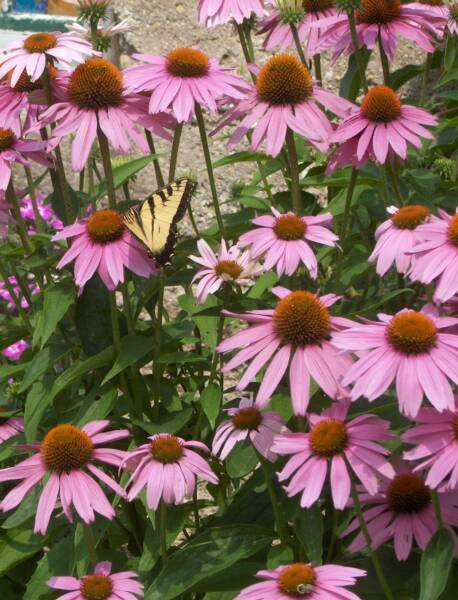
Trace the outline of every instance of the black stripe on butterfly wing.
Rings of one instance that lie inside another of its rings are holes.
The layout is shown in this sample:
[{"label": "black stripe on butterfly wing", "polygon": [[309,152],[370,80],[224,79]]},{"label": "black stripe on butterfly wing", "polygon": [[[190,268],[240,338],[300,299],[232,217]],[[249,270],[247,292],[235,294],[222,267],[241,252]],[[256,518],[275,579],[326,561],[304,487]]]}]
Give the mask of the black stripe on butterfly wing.
[{"label": "black stripe on butterfly wing", "polygon": [[148,237],[146,232],[140,215],[141,208],[142,204],[138,207],[131,207],[124,215],[124,223],[128,228],[143,244],[147,246]]},{"label": "black stripe on butterfly wing", "polygon": [[171,196],[175,195],[179,189],[179,185],[186,181],[180,202],[171,223],[169,232],[165,246],[161,252],[155,256],[156,262],[162,266],[168,262],[173,252],[177,235],[177,223],[182,219],[185,214],[191,198],[196,188],[197,183],[190,180],[183,180],[176,182],[177,185],[175,191],[171,185],[169,185],[165,188],[169,194]]}]

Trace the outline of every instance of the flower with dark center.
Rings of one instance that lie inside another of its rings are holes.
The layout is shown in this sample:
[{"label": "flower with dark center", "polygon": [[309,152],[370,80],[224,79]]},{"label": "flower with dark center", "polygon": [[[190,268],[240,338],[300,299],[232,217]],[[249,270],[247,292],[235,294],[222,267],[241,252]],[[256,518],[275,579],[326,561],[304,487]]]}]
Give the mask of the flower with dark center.
[{"label": "flower with dark center", "polygon": [[222,240],[219,252],[215,253],[209,245],[203,240],[198,240],[197,245],[200,255],[191,255],[190,259],[203,267],[196,274],[193,278],[193,282],[199,282],[196,289],[196,295],[198,303],[205,303],[209,295],[215,293],[227,284],[235,284],[239,286],[245,287],[253,284],[256,276],[262,272],[262,267],[253,261],[250,252],[241,252],[240,248],[236,245],[228,248],[224,240]]},{"label": "flower with dark center", "polygon": [[0,503],[0,510],[7,511],[19,505],[27,494],[40,482],[47,479],[40,497],[36,511],[34,532],[45,534],[53,511],[59,497],[62,509],[69,521],[73,521],[72,506],[85,524],[94,521],[96,512],[111,520],[116,513],[96,479],[98,479],[120,496],[125,497],[124,489],[106,473],[100,470],[96,463],[100,462],[115,466],[120,466],[125,453],[116,449],[99,447],[105,442],[110,442],[128,437],[128,430],[102,431],[110,425],[108,420],[89,422],[81,428],[68,424],[58,425],[49,430],[41,443],[29,445],[34,454],[17,465],[0,470],[0,482],[5,481],[22,480],[20,484],[9,491]]},{"label": "flower with dark center", "polygon": [[351,364],[348,357],[337,353],[329,339],[332,332],[350,324],[348,320],[332,316],[329,312],[329,307],[337,301],[338,297],[332,294],[319,297],[305,290],[291,291],[281,287],[276,287],[271,290],[279,299],[275,308],[250,311],[243,314],[237,314],[224,311],[224,313],[250,323],[250,327],[222,341],[217,348],[220,353],[240,348],[239,352],[221,369],[226,372],[246,362],[251,363],[237,385],[237,390],[244,390],[262,369],[267,366],[262,378],[256,398],[256,407],[263,408],[280,383],[284,375],[289,372],[290,389],[294,413],[298,415],[304,415],[308,406],[310,381],[311,376],[331,398],[343,397],[346,393],[339,382]]},{"label": "flower with dark center", "polygon": [[329,473],[331,493],[334,505],[339,511],[345,507],[350,497],[351,477],[357,477],[369,494],[375,494],[378,490],[378,478],[382,476],[389,479],[394,476],[394,470],[385,458],[389,453],[380,443],[392,439],[389,429],[389,423],[373,415],[347,420],[348,407],[341,403],[335,403],[320,415],[309,414],[310,431],[306,433],[287,433],[276,436],[273,446],[273,451],[280,455],[291,456],[278,476],[280,481],[290,480],[285,489],[288,496],[301,495],[300,503],[302,507],[309,507],[319,499]]},{"label": "flower with dark center", "polygon": [[146,154],[150,152],[145,136],[140,135],[140,125],[166,140],[172,139],[168,129],[173,129],[175,124],[169,115],[160,114],[148,115],[148,98],[126,90],[123,72],[116,66],[104,58],[94,57],[77,66],[71,74],[60,73],[56,79],[56,92],[59,96],[59,102],[49,107],[40,117],[40,122],[43,126],[57,123],[52,134],[59,139],[71,133],[75,134],[72,144],[72,165],[74,170],[81,171],[87,163],[91,149],[99,131],[105,135],[112,148],[123,153],[129,153],[133,144]]},{"label": "flower with dark center", "polygon": [[110,599],[123,600],[133,600],[136,598],[143,598],[143,585],[137,581],[137,574],[131,571],[116,573],[111,573],[111,563],[107,561],[96,564],[93,574],[85,575],[80,578],[69,576],[62,576],[52,577],[47,583],[50,588],[57,590],[63,590],[65,593],[57,598],[63,600],[70,597],[76,600],[106,600]]},{"label": "flower with dark center", "polygon": [[194,450],[198,449],[205,452],[209,451],[206,445],[198,441],[187,441],[182,438],[165,433],[150,436],[149,442],[128,453],[123,464],[127,469],[132,468],[132,474],[127,484],[129,502],[137,497],[142,489],[146,487],[146,500],[148,505],[152,510],[156,511],[161,501],[167,504],[179,504],[186,498],[192,497],[196,486],[197,478],[216,484],[218,479],[211,469],[208,463]]},{"label": "flower with dark center", "polygon": [[143,277],[148,277],[157,271],[154,261],[149,258],[143,246],[132,235],[124,225],[123,216],[119,213],[110,209],[103,209],[94,213],[90,216],[62,229],[52,239],[56,241],[73,237],[73,243],[56,266],[59,270],[75,259],[75,283],[81,291],[92,276],[97,271],[106,287],[110,290],[114,290],[124,279],[124,267]]},{"label": "flower with dark center", "polygon": [[215,433],[212,446],[212,453],[224,460],[239,441],[250,440],[257,452],[271,462],[277,461],[277,455],[271,450],[275,436],[282,431],[287,431],[280,414],[273,412],[262,412],[250,399],[242,398],[238,406],[224,410],[230,418],[219,425]]},{"label": "flower with dark center", "polygon": [[[416,44],[423,50],[430,53],[434,52],[434,40],[442,38],[445,24],[444,15],[434,7],[417,2],[404,4],[399,0],[360,0],[359,5],[356,9],[356,33],[359,47],[374,48],[380,39],[384,51],[390,61],[394,61],[398,38],[404,38]],[[337,59],[341,54],[350,54],[354,52],[352,38],[347,14],[348,8],[332,17],[319,21],[317,25],[321,35],[317,48],[318,53],[328,49],[333,49],[333,60]]]},{"label": "flower with dark center", "polygon": [[376,244],[369,260],[377,263],[376,271],[378,275],[384,276],[393,264],[398,273],[406,274],[412,265],[412,256],[410,252],[421,239],[417,229],[424,223],[433,223],[438,219],[432,215],[428,207],[421,205],[407,205],[400,208],[393,206],[386,208],[390,218],[378,226],[375,234]]},{"label": "flower with dark center", "polygon": [[316,600],[329,600],[333,598],[351,598],[355,600],[360,600],[359,596],[351,592],[347,588],[354,585],[358,578],[362,577],[367,573],[359,569],[338,565],[326,564],[319,566],[313,566],[309,563],[296,563],[288,565],[281,565],[272,570],[265,570],[258,572],[257,576],[261,581],[242,590],[235,600],[296,600],[312,598]]},{"label": "flower with dark center", "polygon": [[[365,510],[363,514],[372,544],[373,550],[393,539],[395,553],[398,560],[403,561],[409,557],[414,541],[423,551],[437,530],[437,522],[429,488],[420,474],[412,473],[404,462],[395,456],[393,461],[396,471],[396,476],[389,481],[384,481],[378,494],[372,496],[359,489],[359,499]],[[443,487],[437,490],[437,498],[444,527],[450,528],[454,526],[457,521],[458,509],[458,496],[454,490],[447,491]],[[343,533],[344,536],[355,531],[359,532],[348,548],[352,552],[360,552],[366,545],[366,541],[360,530],[359,522],[356,517]]]},{"label": "flower with dark center", "polygon": [[23,73],[27,74],[34,83],[44,74],[47,67],[56,63],[68,69],[72,68],[75,62],[79,63],[84,61],[86,57],[96,54],[89,42],[72,33],[55,33],[39,32],[14,42],[5,48],[0,67],[0,80],[7,74],[11,72],[11,85],[14,87]]},{"label": "flower with dark center", "polygon": [[454,408],[454,400],[450,379],[454,382],[458,382],[458,334],[446,330],[458,323],[458,319],[450,317],[439,317],[436,311],[427,305],[420,312],[405,309],[392,316],[384,314],[378,316],[379,320],[353,326],[332,336],[332,342],[342,350],[360,353],[361,358],[350,368],[343,378],[342,385],[353,385],[350,399],[355,400],[362,395],[372,401],[381,396],[394,381],[401,412],[411,418],[417,416],[424,394],[438,411]]},{"label": "flower with dark center", "polygon": [[301,263],[306,267],[311,277],[316,279],[318,272],[318,264],[310,242],[315,242],[329,246],[334,246],[339,238],[330,229],[332,222],[332,216],[329,212],[314,216],[305,216],[301,217],[291,212],[282,214],[272,207],[272,216],[266,214],[256,218],[252,221],[257,227],[239,237],[238,244],[244,247],[249,247],[253,256],[260,257],[265,256],[264,269],[268,270],[275,266],[279,276],[285,274],[292,275],[298,268]]},{"label": "flower with dark center", "polygon": [[360,109],[343,120],[331,137],[331,141],[339,145],[332,158],[327,169],[327,174],[332,173],[336,168],[349,164],[356,166],[362,166],[370,159],[385,165],[388,158],[398,156],[402,159],[406,159],[408,146],[421,147],[421,138],[432,138],[433,134],[424,127],[437,125],[437,118],[425,110],[414,106],[403,104],[397,94],[390,87],[379,85],[370,89],[364,97]]},{"label": "flower with dark center", "polygon": [[[30,166],[31,160],[47,167],[51,167],[53,163],[48,152],[49,145],[47,141],[26,139],[21,136],[21,131],[22,127],[19,120],[19,116],[15,111],[23,106],[20,98],[18,103],[14,100],[15,104],[11,105],[3,110],[0,105],[0,114],[6,115],[6,121],[11,127],[6,127],[4,122],[0,128],[0,194],[7,189],[10,180],[12,167],[15,162],[25,166]],[[7,93],[5,99],[10,99],[11,95]],[[7,89],[2,86],[0,88]]]},{"label": "flower with dark center", "polygon": [[219,98],[225,97],[235,100],[241,100],[250,86],[238,75],[230,73],[230,69],[221,66],[216,58],[209,57],[199,50],[192,48],[178,48],[164,55],[133,54],[134,58],[144,63],[129,68],[124,71],[124,79],[129,90],[133,92],[147,92],[150,97],[149,104],[149,112],[153,114],[171,111],[179,122],[188,122],[193,115],[196,103],[205,107],[212,112],[216,112]]},{"label": "flower with dark center", "polygon": [[435,219],[431,224],[427,222],[417,227],[419,242],[410,252],[414,260],[409,275],[411,279],[422,283],[429,284],[435,281],[434,300],[437,304],[445,303],[458,293],[458,279],[456,267],[458,263],[458,214],[451,215],[439,208],[439,219]]},{"label": "flower with dark center", "polygon": [[258,75],[256,84],[251,86],[246,98],[238,103],[222,120],[212,134],[213,135],[234,121],[241,119],[240,123],[233,133],[228,144],[231,149],[252,129],[251,147],[256,152],[265,140],[266,153],[274,157],[280,153],[288,132],[294,132],[303,137],[321,151],[326,151],[333,129],[328,117],[318,105],[322,105],[338,116],[346,116],[356,109],[354,104],[325,90],[320,86],[316,86],[308,69],[292,54],[278,54],[273,56],[259,69],[253,66]]}]

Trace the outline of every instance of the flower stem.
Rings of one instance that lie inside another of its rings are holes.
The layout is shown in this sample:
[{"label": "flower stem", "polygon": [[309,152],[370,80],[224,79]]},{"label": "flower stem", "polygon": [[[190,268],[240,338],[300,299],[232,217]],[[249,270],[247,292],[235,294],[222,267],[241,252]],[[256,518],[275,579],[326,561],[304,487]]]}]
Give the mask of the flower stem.
[{"label": "flower stem", "polygon": [[183,127],[183,123],[177,123],[174,134],[171,151],[170,163],[169,167],[168,180],[170,184],[175,178],[177,163],[178,154],[181,138]]},{"label": "flower stem", "polygon": [[82,522],[83,535],[85,540],[91,565],[95,568],[98,562],[97,557],[95,540],[93,534],[92,530],[90,525],[84,522]]},{"label": "flower stem", "polygon": [[212,163],[205,126],[202,110],[200,105],[196,102],[195,107],[195,112],[200,135],[209,181],[213,205],[218,226],[221,237],[225,238],[224,227],[222,217],[220,210]]},{"label": "flower stem", "polygon": [[262,455],[258,453],[258,457],[262,468],[267,488],[271,502],[275,520],[278,536],[282,543],[288,544],[288,534],[280,509],[273,481],[273,475],[270,463]]},{"label": "flower stem", "polygon": [[432,489],[430,491],[431,499],[433,507],[436,520],[436,522],[438,530],[442,529],[443,527],[443,521],[442,514],[439,497],[437,491]]},{"label": "flower stem", "polygon": [[396,200],[396,205],[401,207],[403,203],[402,201],[402,197],[399,185],[399,176],[398,167],[395,156],[392,165],[387,159],[386,166],[386,171],[391,181],[394,193]]},{"label": "flower stem", "polygon": [[20,209],[13,183],[11,178],[7,187],[6,194],[6,198],[9,204],[14,218],[16,222],[18,233],[25,251],[29,254],[33,253],[33,248],[28,236],[27,228],[24,220],[20,212]]},{"label": "flower stem", "polygon": [[293,132],[288,127],[286,135],[286,142],[288,150],[288,154],[290,170],[291,185],[292,205],[293,212],[299,215],[302,208],[300,182],[299,179],[299,167],[296,146]]},{"label": "flower stem", "polygon": [[252,63],[256,62],[255,61],[255,55],[253,43],[251,34],[251,30],[252,28],[249,21],[245,19],[242,26],[245,33],[245,38],[248,46],[249,56]]},{"label": "flower stem", "polygon": [[161,368],[158,363],[161,347],[161,335],[162,331],[163,309],[165,282],[165,272],[164,268],[161,268],[158,278],[158,293],[156,303],[157,310],[154,331],[153,382],[153,411],[154,419],[157,420],[159,413],[160,391],[160,386]]},{"label": "flower stem", "polygon": [[[66,177],[64,165],[59,145],[57,145],[54,150],[56,159],[57,177],[63,202],[64,214],[64,224],[67,225],[71,223],[73,219],[73,211],[72,202],[70,197],[69,186]],[[46,100],[48,106],[52,106],[53,100],[48,69],[46,68],[41,79],[42,82]],[[55,187],[53,192],[58,195]]]},{"label": "flower stem", "polygon": [[382,589],[387,600],[395,600],[384,574],[378,555],[372,548],[372,541],[364,517],[361,504],[359,498],[356,488],[353,476],[351,474],[351,467],[345,457],[344,459],[350,476],[351,484],[351,495],[358,521],[360,525],[361,531],[366,542],[374,569]]},{"label": "flower stem", "polygon": [[386,86],[390,86],[390,71],[388,58],[384,49],[382,39],[379,33],[378,39],[378,43],[381,61],[382,66],[384,83]]},{"label": "flower stem", "polygon": [[119,354],[120,346],[120,328],[119,324],[117,308],[116,303],[116,291],[110,291],[109,294],[110,311],[113,339],[113,345],[117,356]]},{"label": "flower stem", "polygon": [[304,66],[308,67],[309,66],[302,47],[298,34],[297,29],[295,24],[291,23],[290,27],[295,44],[296,48],[298,54],[300,59]]},{"label": "flower stem", "polygon": [[162,563],[163,567],[165,565],[168,559],[167,552],[167,542],[166,535],[167,531],[166,527],[167,521],[167,506],[165,502],[161,499],[158,509],[156,513],[156,526],[159,534]]},{"label": "flower stem", "polygon": [[420,95],[420,106],[424,106],[426,102],[427,96],[427,89],[429,76],[432,65],[432,57],[433,57],[432,53],[427,53],[423,75],[422,79]]},{"label": "flower stem", "polygon": [[358,36],[356,27],[355,12],[353,7],[348,13],[349,26],[350,30],[354,54],[360,76],[361,84],[365,93],[367,93],[368,89],[368,85],[363,61],[360,50],[358,42]]},{"label": "flower stem", "polygon": [[340,281],[340,276],[343,258],[344,246],[347,236],[348,225],[353,195],[357,180],[358,174],[358,170],[354,167],[352,168],[350,179],[347,190],[343,219],[340,228],[339,234],[341,250],[337,257],[336,274],[336,280]]},{"label": "flower stem", "polygon": [[[165,183],[161,169],[158,157],[153,159],[153,164],[158,188],[164,187]],[[156,150],[153,137],[149,130],[145,128],[145,135],[151,154],[154,155],[156,154]]]},{"label": "flower stem", "polygon": [[322,75],[321,62],[321,58],[320,54],[316,54],[313,58],[315,70],[315,77],[319,85],[322,85]]},{"label": "flower stem", "polygon": [[44,230],[44,223],[39,211],[37,203],[37,199],[36,194],[32,173],[30,167],[24,165],[24,169],[27,181],[28,188],[35,220],[38,233]]},{"label": "flower stem", "polygon": [[[237,30],[241,47],[242,47],[242,51],[247,65],[251,64],[253,62],[250,53],[245,36],[244,29],[242,24],[236,23]],[[256,81],[256,76],[250,70],[250,76],[254,84]]]},{"label": "flower stem", "polygon": [[97,18],[91,18],[90,23],[91,42],[94,49],[97,50],[98,27],[98,23],[99,19]]},{"label": "flower stem", "polygon": [[110,210],[116,210],[116,194],[114,184],[110,152],[108,140],[102,130],[98,126],[97,133],[102,159],[106,182]]}]

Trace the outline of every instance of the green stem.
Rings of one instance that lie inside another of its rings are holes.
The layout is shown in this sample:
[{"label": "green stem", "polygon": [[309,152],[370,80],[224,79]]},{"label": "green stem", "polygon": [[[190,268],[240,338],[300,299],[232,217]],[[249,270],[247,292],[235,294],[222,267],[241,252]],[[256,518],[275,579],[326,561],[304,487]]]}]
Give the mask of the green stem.
[{"label": "green stem", "polygon": [[255,63],[255,56],[254,47],[251,34],[251,30],[252,28],[249,22],[250,21],[244,20],[243,24],[243,28],[245,33],[245,37],[248,47],[249,55],[251,63]]},{"label": "green stem", "polygon": [[308,68],[308,63],[303,50],[299,37],[296,26],[296,25],[292,23],[291,22],[290,27],[295,44],[297,52],[302,63]]},{"label": "green stem", "polygon": [[114,186],[113,173],[109,146],[107,138],[101,129],[97,126],[97,133],[102,160],[106,182],[110,210],[116,210],[116,194]]},{"label": "green stem", "polygon": [[11,178],[8,184],[6,192],[6,198],[9,204],[14,218],[16,222],[17,229],[23,246],[26,253],[30,255],[33,251],[33,248],[28,236],[27,227],[25,222],[21,215],[19,205],[13,183]]},{"label": "green stem", "polygon": [[348,13],[349,26],[352,40],[353,49],[356,61],[360,76],[361,84],[365,93],[367,93],[368,89],[368,85],[366,77],[364,64],[358,43],[358,37],[356,27],[355,11],[354,11],[353,7]]},{"label": "green stem", "polygon": [[302,207],[300,183],[299,178],[299,167],[296,146],[293,133],[288,127],[286,135],[286,142],[288,150],[288,154],[290,170],[291,185],[292,205],[293,212],[300,216]]},{"label": "green stem", "polygon": [[167,552],[167,541],[166,536],[167,530],[166,526],[167,522],[167,506],[163,500],[161,500],[158,509],[156,513],[156,526],[159,534],[162,563],[163,567],[165,565],[168,559]]},{"label": "green stem", "polygon": [[82,523],[83,534],[87,548],[90,561],[93,568],[97,565],[98,561],[97,557],[95,540],[93,534],[92,530],[90,525],[83,522]]},{"label": "green stem", "polygon": [[[397,166],[397,162],[391,164],[387,159],[386,166],[386,170],[388,174],[391,181],[396,201],[394,202],[398,206],[402,206],[403,202],[402,201],[402,197],[399,184],[399,174]],[[396,159],[394,157],[394,162]]]},{"label": "green stem", "polygon": [[38,233],[44,230],[44,223],[39,211],[37,203],[36,193],[32,173],[30,167],[24,165],[24,169],[27,181],[34,217]]},{"label": "green stem", "polygon": [[313,58],[315,70],[315,76],[317,81],[319,85],[322,85],[322,75],[321,62],[321,58],[320,54],[316,54]]},{"label": "green stem", "polygon": [[170,184],[175,178],[177,163],[178,154],[180,143],[183,127],[183,123],[177,123],[174,134],[171,151],[168,180]]},{"label": "green stem", "polygon": [[[242,24],[236,23],[237,30],[245,61],[247,65],[253,63],[244,33],[244,29]],[[256,76],[250,71],[249,71],[251,78],[254,84],[256,81]]]},{"label": "green stem", "polygon": [[420,98],[420,106],[424,106],[426,102],[427,98],[427,89],[429,76],[432,65],[432,57],[433,57],[432,53],[427,53],[425,64],[425,68],[423,74],[421,87]]},{"label": "green stem", "polygon": [[364,517],[361,504],[359,498],[356,488],[353,476],[351,474],[351,467],[346,459],[344,458],[350,475],[351,483],[351,495],[358,521],[360,525],[360,528],[367,545],[372,563],[382,589],[387,600],[395,600],[384,574],[378,555],[372,548],[372,542]]},{"label": "green stem", "polygon": [[352,167],[350,179],[348,186],[344,210],[344,214],[339,233],[341,251],[338,255],[336,269],[336,280],[340,281],[340,276],[343,258],[344,246],[347,236],[348,225],[353,195],[357,180],[358,172],[356,168]]},{"label": "green stem", "polygon": [[[155,171],[155,175],[158,188],[164,187],[165,183],[161,169],[158,157],[153,159],[153,166]],[[145,135],[151,154],[154,155],[156,154],[156,150],[153,138],[151,132],[147,129],[145,129]]]},{"label": "green stem", "polygon": [[200,135],[209,181],[213,205],[218,226],[221,237],[225,238],[224,227],[222,217],[220,210],[212,163],[205,126],[204,118],[201,107],[197,102],[195,105],[195,112]]},{"label": "green stem", "polygon": [[120,329],[118,317],[118,312],[116,302],[116,291],[110,291],[109,294],[110,311],[111,321],[113,340],[113,344],[117,358],[120,350]]},{"label": "green stem", "polygon": [[135,328],[133,319],[132,315],[133,315],[130,297],[127,282],[123,282],[121,285],[121,289],[123,298],[123,304],[124,314],[126,319],[127,327],[128,334],[131,335],[135,333]]},{"label": "green stem", "polygon": [[98,37],[97,32],[98,34],[98,19],[91,19],[90,23],[91,41],[93,47],[97,50],[97,45]]},{"label": "green stem", "polygon": [[85,168],[83,168],[79,175],[79,184],[78,188],[80,192],[84,192],[85,178]]},{"label": "green stem", "polygon": [[[209,384],[213,382],[216,376],[218,363],[219,354],[215,347],[215,353],[214,351],[208,383]],[[225,316],[221,313],[218,320],[217,329],[217,336],[216,347],[218,346],[222,339],[224,327],[225,320]]]},{"label": "green stem", "polygon": [[164,268],[161,268],[158,278],[159,288],[156,303],[157,310],[154,331],[154,340],[153,373],[153,409],[154,419],[157,420],[159,413],[161,367],[158,363],[161,347],[161,336],[162,330],[163,310],[165,281],[165,273]]},{"label": "green stem", "polygon": [[196,533],[199,531],[200,527],[200,518],[198,504],[197,486],[196,485],[194,490],[193,497],[193,508],[195,525]]},{"label": "green stem", "polygon": [[[64,165],[59,145],[57,145],[54,151],[55,153],[56,163],[57,181],[58,181],[63,202],[64,214],[64,224],[67,225],[71,223],[73,219],[73,211],[71,197],[70,199],[69,186],[66,177]],[[52,106],[53,100],[48,69],[46,68],[41,78],[46,100],[48,106]],[[57,192],[56,188],[54,188],[55,195]],[[54,127],[51,124],[51,129]]]},{"label": "green stem", "polygon": [[442,529],[443,527],[443,521],[442,514],[439,497],[437,491],[432,489],[430,491],[431,499],[433,507],[436,520],[436,522],[438,530]]},{"label": "green stem", "polygon": [[258,453],[259,460],[262,468],[267,488],[271,502],[275,520],[278,536],[282,543],[288,544],[288,535],[286,526],[282,517],[274,485],[274,478],[270,464],[262,455]]},{"label": "green stem", "polygon": [[390,86],[390,71],[388,58],[384,49],[381,37],[379,34],[378,39],[378,43],[381,61],[382,66],[384,83],[386,86]]}]

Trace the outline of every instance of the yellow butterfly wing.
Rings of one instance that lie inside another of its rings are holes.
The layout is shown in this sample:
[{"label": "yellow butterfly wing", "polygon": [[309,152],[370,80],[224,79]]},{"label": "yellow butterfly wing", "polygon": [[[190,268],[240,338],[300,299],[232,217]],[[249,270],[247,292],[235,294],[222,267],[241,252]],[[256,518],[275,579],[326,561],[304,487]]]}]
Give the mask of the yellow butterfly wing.
[{"label": "yellow butterfly wing", "polygon": [[190,180],[178,180],[155,192],[138,207],[130,208],[124,215],[125,226],[143,243],[158,264],[165,264],[169,259],[174,247],[176,236],[176,225],[185,213],[191,197],[197,184]]}]

